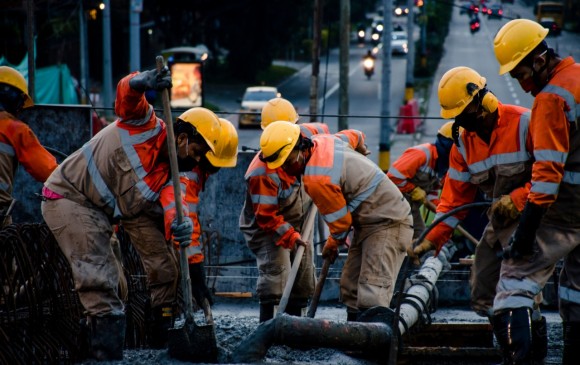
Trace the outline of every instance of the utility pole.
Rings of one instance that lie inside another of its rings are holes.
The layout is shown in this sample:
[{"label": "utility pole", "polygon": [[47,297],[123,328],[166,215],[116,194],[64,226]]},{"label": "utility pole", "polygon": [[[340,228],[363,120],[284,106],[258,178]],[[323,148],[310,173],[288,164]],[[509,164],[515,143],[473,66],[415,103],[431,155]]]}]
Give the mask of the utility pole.
[{"label": "utility pole", "polygon": [[143,0],[131,0],[129,12],[130,12],[130,72],[138,71],[141,67],[140,62],[140,14],[143,9]]},{"label": "utility pole", "polygon": [[111,37],[110,0],[103,0],[103,31],[103,83],[102,88],[103,100],[103,104],[105,108],[104,113],[105,115],[110,116],[112,112],[108,109],[113,106],[112,93],[112,68],[111,45]]},{"label": "utility pole", "polygon": [[33,101],[35,97],[35,53],[34,30],[34,25],[35,21],[34,12],[34,0],[26,0],[27,24],[27,36],[28,58],[28,94]]},{"label": "utility pole", "polygon": [[340,0],[340,43],[339,66],[339,111],[338,130],[348,129],[348,123],[347,116],[349,112],[348,87],[349,63],[350,26],[350,0]]},{"label": "utility pole", "polygon": [[414,98],[414,68],[415,52],[414,31],[414,0],[407,0],[407,6],[409,10],[409,13],[407,17],[407,27],[408,49],[407,57],[406,61],[406,74],[405,103]]},{"label": "utility pole", "polygon": [[314,5],[313,24],[314,22],[313,31],[312,60],[312,71],[310,89],[310,122],[315,122],[318,111],[318,94],[320,55],[322,8],[322,4],[323,0],[315,0]]},{"label": "utility pole", "polygon": [[88,104],[87,95],[89,94],[88,65],[87,31],[86,20],[86,14],[84,10],[83,1],[80,1],[79,12],[79,25],[80,47],[80,74],[81,96],[81,104]]},{"label": "utility pole", "polygon": [[[391,115],[390,108],[391,68],[391,42],[393,26],[392,27],[393,0],[383,0],[384,15],[384,27],[382,36],[383,50],[382,75],[381,86],[381,116],[387,116]],[[378,162],[379,168],[384,171],[388,170],[390,166],[390,150],[391,124],[390,119],[385,118],[381,118],[380,123],[380,129],[379,152]]]}]

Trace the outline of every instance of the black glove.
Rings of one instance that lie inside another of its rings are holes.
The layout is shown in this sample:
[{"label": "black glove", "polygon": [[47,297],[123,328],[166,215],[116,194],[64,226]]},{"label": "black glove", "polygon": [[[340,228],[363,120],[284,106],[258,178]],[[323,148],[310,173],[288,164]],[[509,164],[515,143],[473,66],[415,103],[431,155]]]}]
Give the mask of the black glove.
[{"label": "black glove", "polygon": [[541,220],[547,209],[528,201],[522,213],[518,227],[511,238],[508,246],[504,251],[504,258],[507,259],[512,258],[517,259],[527,255],[531,255],[534,250],[535,236]]},{"label": "black glove", "polygon": [[200,308],[203,308],[203,300],[207,299],[210,305],[213,305],[213,300],[212,295],[206,284],[205,268],[203,263],[198,263],[196,264],[189,264],[189,270],[192,290],[192,294],[197,303]]},{"label": "black glove", "polygon": [[169,69],[167,67],[163,67],[160,71],[154,70],[150,70],[141,72],[129,80],[129,86],[133,89],[140,92],[144,92],[148,90],[155,90],[159,91],[164,89],[168,89],[172,87],[171,76]]}]

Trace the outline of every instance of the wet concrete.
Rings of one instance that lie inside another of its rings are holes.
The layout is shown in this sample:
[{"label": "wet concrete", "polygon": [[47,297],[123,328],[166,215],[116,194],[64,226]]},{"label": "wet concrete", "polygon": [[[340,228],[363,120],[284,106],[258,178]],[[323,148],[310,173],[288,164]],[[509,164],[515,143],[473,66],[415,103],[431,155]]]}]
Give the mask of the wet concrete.
[{"label": "wet concrete", "polygon": [[[213,308],[219,352],[219,364],[231,364],[231,352],[258,327],[258,302],[253,299],[228,299],[218,298]],[[262,363],[271,364],[327,364],[360,365],[374,364],[378,362],[355,357],[334,349],[317,349],[299,350],[284,346],[272,346],[266,354]],[[169,357],[166,350],[144,350],[127,349],[124,353],[124,360],[99,364],[123,365],[134,364],[149,364],[178,365],[184,363]],[[546,364],[561,364],[562,342],[561,320],[557,311],[543,311],[547,319],[549,335],[549,352]],[[479,317],[467,308],[440,308],[431,315],[433,323],[485,323],[486,319]],[[346,309],[337,302],[321,302],[315,317],[342,322],[346,321]],[[414,362],[413,364],[468,364],[473,365],[473,362],[463,362],[457,359],[445,361]],[[83,365],[98,364],[93,361],[83,361]],[[201,313],[195,320],[202,322]],[[484,361],[477,364],[486,364]]]}]

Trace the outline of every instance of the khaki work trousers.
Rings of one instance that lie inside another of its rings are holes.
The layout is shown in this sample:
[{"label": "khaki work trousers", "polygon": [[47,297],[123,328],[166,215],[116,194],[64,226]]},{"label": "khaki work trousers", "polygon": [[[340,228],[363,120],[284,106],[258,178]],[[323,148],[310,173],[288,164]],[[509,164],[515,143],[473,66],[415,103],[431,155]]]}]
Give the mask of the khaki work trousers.
[{"label": "khaki work trousers", "polygon": [[[100,209],[88,208],[64,198],[44,201],[41,206],[44,219],[51,230],[65,256],[70,263],[75,284],[81,302],[89,316],[124,313],[124,304],[119,295],[120,268],[111,245],[112,226],[105,214]],[[149,217],[143,215],[136,218],[121,221],[123,226],[140,256],[147,274],[148,284],[151,294],[151,307],[174,302],[176,298],[176,287],[179,273],[174,249],[165,241],[163,232],[157,228],[158,223]]]},{"label": "khaki work trousers", "polygon": [[353,240],[348,252],[348,256],[343,268],[340,280],[340,292],[341,300],[347,307],[362,310],[376,306],[389,307],[394,289],[394,284],[408,248],[412,246],[413,230],[412,226],[413,220],[410,214],[404,221],[381,227],[374,226],[355,228]]},{"label": "khaki work trousers", "polygon": [[580,228],[575,228],[542,223],[536,233],[536,252],[533,256],[515,260],[513,259],[505,260],[502,264],[496,296],[494,300],[494,311],[498,312],[510,308],[529,307],[533,306],[533,297],[541,291],[551,276],[556,264],[560,259],[564,259],[564,263],[560,278],[560,286],[559,290],[560,300],[560,315],[564,321],[580,322]]}]

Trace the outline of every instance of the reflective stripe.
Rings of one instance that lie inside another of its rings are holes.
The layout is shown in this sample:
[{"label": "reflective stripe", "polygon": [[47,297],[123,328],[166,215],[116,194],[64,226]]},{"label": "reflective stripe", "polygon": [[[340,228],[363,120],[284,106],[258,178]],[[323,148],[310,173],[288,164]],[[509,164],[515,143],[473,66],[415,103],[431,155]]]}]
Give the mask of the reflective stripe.
[{"label": "reflective stripe", "polygon": [[398,169],[393,166],[391,166],[388,171],[388,173],[392,175],[397,178],[402,179],[407,179],[407,177],[402,174]]},{"label": "reflective stripe", "polygon": [[[180,181],[180,186],[182,200],[187,193],[187,183],[183,182]],[[173,199],[173,201],[166,206],[163,207],[164,212],[166,212],[170,210],[175,208],[175,199]],[[171,188],[173,192],[173,180],[170,179],[164,186],[164,188],[167,187],[171,187]],[[185,216],[189,214],[189,207],[187,206],[182,206],[183,211],[183,215]],[[180,172],[179,174],[183,176],[187,173]]]},{"label": "reflective stripe", "polygon": [[15,156],[15,152],[14,148],[10,145],[5,143],[0,142],[0,153],[2,153],[6,154],[10,156]]},{"label": "reflective stripe", "polygon": [[546,182],[538,181],[532,181],[532,186],[530,190],[530,192],[537,193],[553,195],[557,195],[559,190],[559,183]]},{"label": "reflective stripe", "polygon": [[324,134],[325,132],[323,128],[321,127],[323,126],[317,125],[315,127],[318,132],[318,134]]},{"label": "reflective stripe", "polygon": [[362,202],[363,202],[375,191],[378,186],[383,180],[386,176],[377,168],[377,169],[369,187],[364,191],[360,192],[358,195],[354,196],[348,204],[348,209],[350,212],[354,212]]},{"label": "reflective stripe", "polygon": [[567,183],[570,184],[580,185],[580,172],[577,172],[567,171],[565,169],[562,181]]},{"label": "reflective stripe", "polygon": [[574,96],[571,92],[559,86],[548,84],[542,89],[541,93],[550,93],[555,94],[563,98],[566,103],[570,109],[569,111],[564,111],[566,115],[567,120],[571,123],[575,122],[580,115],[580,104],[576,103]]},{"label": "reflective stripe", "polygon": [[531,155],[525,151],[519,151],[517,152],[503,153],[490,156],[484,160],[473,163],[468,165],[469,170],[473,174],[479,173],[490,169],[495,166],[504,164],[519,163],[528,161],[531,159]]},{"label": "reflective stripe", "polygon": [[522,113],[520,117],[519,124],[519,141],[520,151],[526,151],[526,140],[528,135],[530,119],[531,119],[531,112],[529,111],[525,111],[527,112]]},{"label": "reflective stripe", "polygon": [[559,291],[559,297],[564,300],[578,304],[580,304],[580,291],[570,288],[564,286],[560,286]]},{"label": "reflective stripe", "polygon": [[164,212],[171,211],[169,210],[175,209],[175,201],[173,201],[167,205],[163,207]]},{"label": "reflective stripe", "polygon": [[303,137],[309,138],[312,137],[313,133],[308,128],[301,126],[300,125],[300,130]]},{"label": "reflective stripe", "polygon": [[462,182],[469,182],[472,175],[468,172],[461,172],[452,167],[451,166],[448,170],[448,177],[451,179]]},{"label": "reflective stripe", "polygon": [[87,169],[93,183],[95,187],[101,196],[106,206],[113,211],[114,218],[120,218],[121,214],[115,198],[113,194],[109,189],[103,179],[94,161],[93,156],[93,151],[91,145],[85,144],[82,148],[82,152],[87,162]]},{"label": "reflective stripe", "polygon": [[560,163],[565,163],[568,154],[567,152],[563,152],[552,150],[535,150],[534,152],[534,156],[537,162],[538,161],[546,161]]},{"label": "reflective stripe", "polygon": [[144,180],[148,173],[144,169],[140,158],[134,147],[134,145],[143,143],[161,132],[161,124],[159,119],[156,119],[156,124],[155,128],[136,134],[130,135],[128,131],[118,127],[118,130],[123,150],[127,156],[132,167],[139,179],[136,185],[143,197],[150,201],[157,201],[159,194],[156,192],[152,191]]},{"label": "reflective stripe", "polygon": [[272,180],[279,186],[281,183],[281,181],[279,177],[276,173],[268,173],[267,176]]},{"label": "reflective stripe", "polygon": [[179,173],[180,175],[185,177],[194,182],[198,183],[200,182],[198,173],[193,171],[189,171],[185,172],[181,172]]},{"label": "reflective stripe", "polygon": [[[500,279],[497,285],[497,293],[499,294],[494,302],[494,311],[511,308],[528,307],[532,308],[533,302],[533,297],[539,293],[542,289],[537,283],[529,279],[525,278],[521,280],[509,278],[500,278]],[[524,293],[528,293],[527,297],[522,294],[505,296],[499,293],[506,294],[504,293],[512,294],[513,292]]]},{"label": "reflective stripe", "polygon": [[400,184],[396,184],[396,186],[400,188],[404,188],[409,182],[407,180],[403,180]]},{"label": "reflective stripe", "polygon": [[335,212],[324,215],[323,216],[325,221],[329,223],[331,223],[337,221],[337,220],[342,218],[346,215],[348,211],[346,206],[343,206],[343,207],[336,211]]},{"label": "reflective stripe", "polygon": [[191,245],[191,244],[185,249],[185,253],[188,258],[197,254],[201,254],[202,253],[201,246],[199,245]]},{"label": "reflective stripe", "polygon": [[432,158],[431,151],[428,144],[421,144],[423,145],[418,145],[410,148],[419,150],[423,152],[426,156],[426,160],[424,164],[423,163],[419,169],[419,170],[431,176],[435,176],[435,173],[431,167],[430,168],[430,163]]},{"label": "reflective stripe", "polygon": [[197,210],[198,204],[196,203],[188,203],[188,209],[190,213],[196,213],[199,211]]},{"label": "reflective stripe", "polygon": [[[444,224],[445,223],[452,228],[454,228],[459,224],[459,220],[456,218],[452,216],[450,216],[443,220]],[[444,215],[446,213],[436,213],[434,219],[437,219]]]},{"label": "reflective stripe", "polygon": [[5,191],[9,191],[10,185],[8,183],[0,182],[0,190]]},{"label": "reflective stripe", "polygon": [[350,141],[348,137],[348,136],[345,135],[341,133],[339,133],[334,136],[337,136],[342,140],[342,141],[346,143],[350,143]]},{"label": "reflective stripe", "polygon": [[286,232],[292,228],[292,226],[288,223],[287,222],[277,228],[276,231],[277,234],[281,236],[283,236]]},{"label": "reflective stripe", "polygon": [[255,204],[274,205],[278,205],[278,198],[273,196],[254,194],[252,194],[251,197],[252,203]]},{"label": "reflective stripe", "polygon": [[137,126],[146,124],[149,120],[150,119],[153,112],[153,108],[150,104],[147,113],[143,119],[127,120],[121,120],[123,124],[137,125]]},{"label": "reflective stripe", "polygon": [[334,145],[334,159],[332,164],[330,167],[314,166],[306,165],[305,175],[316,176],[325,175],[330,177],[330,182],[334,184],[339,185],[341,176],[344,159],[344,152],[345,144],[339,139],[333,139]]},{"label": "reflective stripe", "polygon": [[257,176],[261,176],[266,174],[266,168],[262,166],[246,173],[248,174],[245,175],[245,179],[249,179],[251,177]]}]

